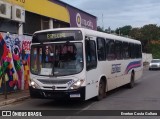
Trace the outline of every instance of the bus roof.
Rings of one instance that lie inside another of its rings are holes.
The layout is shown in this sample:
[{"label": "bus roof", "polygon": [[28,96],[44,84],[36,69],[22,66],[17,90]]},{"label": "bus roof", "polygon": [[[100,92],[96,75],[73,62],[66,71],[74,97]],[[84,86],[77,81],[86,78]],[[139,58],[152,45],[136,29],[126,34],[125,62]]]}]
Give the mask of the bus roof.
[{"label": "bus roof", "polygon": [[83,34],[90,36],[100,37],[110,39],[122,41],[126,42],[130,42],[134,43],[141,44],[141,42],[137,40],[130,38],[119,36],[112,34],[105,33],[89,29],[83,28],[57,28],[53,29],[41,30],[34,33],[34,34],[38,33],[49,32],[53,31],[66,30],[81,30]]}]

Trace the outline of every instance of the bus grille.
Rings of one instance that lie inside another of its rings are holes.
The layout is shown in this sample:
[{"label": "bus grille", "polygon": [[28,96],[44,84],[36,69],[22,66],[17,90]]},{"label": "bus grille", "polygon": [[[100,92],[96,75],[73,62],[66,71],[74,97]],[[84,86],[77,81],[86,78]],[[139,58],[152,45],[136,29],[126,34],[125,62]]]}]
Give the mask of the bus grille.
[{"label": "bus grille", "polygon": [[44,84],[66,84],[72,82],[72,79],[55,79],[57,80],[53,79],[39,79],[37,80]]}]

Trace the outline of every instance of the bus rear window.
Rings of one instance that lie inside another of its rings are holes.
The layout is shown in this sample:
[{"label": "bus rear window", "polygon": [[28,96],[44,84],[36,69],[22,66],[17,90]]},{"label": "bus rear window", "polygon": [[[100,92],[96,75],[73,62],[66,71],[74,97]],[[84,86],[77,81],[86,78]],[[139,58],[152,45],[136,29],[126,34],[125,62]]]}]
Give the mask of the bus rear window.
[{"label": "bus rear window", "polygon": [[67,41],[65,40],[72,41],[78,41],[83,39],[82,34],[83,33],[79,30],[74,30],[76,31],[54,31],[39,33],[34,34],[32,41],[32,43],[40,43],[47,42],[62,41]]}]

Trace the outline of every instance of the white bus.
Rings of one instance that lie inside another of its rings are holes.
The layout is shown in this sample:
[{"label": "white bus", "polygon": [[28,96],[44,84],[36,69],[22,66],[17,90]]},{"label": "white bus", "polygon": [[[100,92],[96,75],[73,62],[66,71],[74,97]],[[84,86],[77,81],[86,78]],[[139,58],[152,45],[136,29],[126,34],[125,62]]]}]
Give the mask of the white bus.
[{"label": "white bus", "polygon": [[59,29],[54,29],[39,31],[34,33],[32,41],[31,49],[30,82],[29,86],[30,92],[30,96],[34,98],[40,98],[63,99],[74,99],[87,100],[91,98],[96,97],[99,101],[106,96],[106,92],[126,84],[131,88],[134,87],[135,81],[141,77],[143,69],[142,61],[142,57],[141,42],[136,40],[100,32],[82,28],[57,28]]}]

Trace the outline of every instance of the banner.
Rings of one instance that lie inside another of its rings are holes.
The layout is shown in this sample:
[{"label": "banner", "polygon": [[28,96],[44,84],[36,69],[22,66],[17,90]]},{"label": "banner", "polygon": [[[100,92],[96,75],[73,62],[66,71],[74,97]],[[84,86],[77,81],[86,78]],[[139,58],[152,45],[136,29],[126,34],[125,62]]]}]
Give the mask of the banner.
[{"label": "banner", "polygon": [[156,116],[154,117],[160,116],[160,110],[3,110],[5,111],[1,111],[0,116],[10,117],[12,116],[19,117],[23,117],[28,116],[26,117],[35,116],[39,117],[42,116],[124,116],[122,117],[128,116],[132,117],[133,116],[146,116],[151,117]]}]

